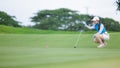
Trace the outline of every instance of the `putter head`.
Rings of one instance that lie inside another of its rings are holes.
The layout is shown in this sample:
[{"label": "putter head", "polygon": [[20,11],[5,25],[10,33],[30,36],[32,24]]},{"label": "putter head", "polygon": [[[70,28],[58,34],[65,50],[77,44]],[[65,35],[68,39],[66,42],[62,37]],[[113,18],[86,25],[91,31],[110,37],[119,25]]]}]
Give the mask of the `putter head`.
[{"label": "putter head", "polygon": [[76,46],[73,47],[76,48]]}]

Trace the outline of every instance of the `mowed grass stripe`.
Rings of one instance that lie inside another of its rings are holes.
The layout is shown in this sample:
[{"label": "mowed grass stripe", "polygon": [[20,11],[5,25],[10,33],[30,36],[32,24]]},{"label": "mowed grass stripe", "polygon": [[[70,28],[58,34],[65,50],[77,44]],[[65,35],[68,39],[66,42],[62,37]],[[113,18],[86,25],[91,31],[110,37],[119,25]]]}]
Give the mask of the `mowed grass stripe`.
[{"label": "mowed grass stripe", "polygon": [[[108,50],[107,49],[105,53],[103,48],[103,50],[91,49],[87,48],[89,49],[73,49],[61,48],[63,49],[59,48],[61,49],[57,48],[43,49],[44,48],[37,50],[39,48],[31,48],[31,51],[28,47],[28,51],[26,53],[23,48],[23,51],[21,48],[21,50],[19,49],[14,52],[9,49],[8,48],[8,53],[12,53],[14,54],[15,55],[6,55],[8,56],[3,55],[1,66],[9,67],[12,66],[26,66],[40,64],[58,63],[67,62],[76,61],[80,61],[94,59],[107,58],[111,57],[113,58],[117,56],[120,57],[119,52],[120,52],[118,49],[117,51],[113,49],[113,50],[111,53],[112,48],[110,51]],[[16,53],[17,51],[17,54],[16,54],[13,53]],[[27,51],[27,48],[26,49]],[[94,52],[95,51],[97,52]]]},{"label": "mowed grass stripe", "polygon": [[[0,34],[1,39],[0,40],[0,46],[9,46],[7,47],[12,46],[18,47],[16,46],[21,47],[21,46],[24,47],[34,47],[45,48],[43,47],[47,46],[51,48],[71,48],[75,45],[78,35],[79,34],[41,34],[43,35],[39,34],[41,35],[35,34],[27,34],[29,35],[23,34]],[[80,40],[78,46],[79,47],[88,47],[86,48],[92,47],[96,47],[92,40],[92,35],[86,34],[84,36],[84,34],[80,36]],[[85,40],[89,40],[90,41],[85,41]],[[89,45],[90,44],[92,45]]]}]

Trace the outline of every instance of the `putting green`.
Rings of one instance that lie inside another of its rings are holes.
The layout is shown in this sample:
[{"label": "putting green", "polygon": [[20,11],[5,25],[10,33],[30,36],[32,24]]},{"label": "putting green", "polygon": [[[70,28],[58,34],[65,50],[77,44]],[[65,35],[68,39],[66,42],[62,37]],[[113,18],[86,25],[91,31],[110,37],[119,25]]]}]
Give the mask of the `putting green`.
[{"label": "putting green", "polygon": [[[92,38],[92,34],[85,34],[80,37],[80,40],[77,48],[73,48],[73,46],[75,43],[78,34],[40,34],[0,34],[0,68],[114,68],[120,68],[120,64],[119,66],[120,60],[120,52],[119,39],[120,41],[119,33],[112,33],[111,36],[111,38],[109,42],[107,47],[102,49],[96,48],[97,46],[97,44],[93,43]],[[47,49],[46,47],[47,45]]]},{"label": "putting green", "polygon": [[105,68],[107,67],[112,68],[114,65],[116,68],[120,67],[119,63],[120,61],[120,50],[118,49],[104,49],[88,48],[76,48],[78,49],[70,48],[41,48],[25,47],[8,47],[10,48],[5,47],[1,47],[0,52],[1,56],[0,57],[0,68],[71,68],[75,67],[77,68],[81,67],[84,68],[88,67],[90,68],[94,68],[98,67],[97,68],[101,67]]}]

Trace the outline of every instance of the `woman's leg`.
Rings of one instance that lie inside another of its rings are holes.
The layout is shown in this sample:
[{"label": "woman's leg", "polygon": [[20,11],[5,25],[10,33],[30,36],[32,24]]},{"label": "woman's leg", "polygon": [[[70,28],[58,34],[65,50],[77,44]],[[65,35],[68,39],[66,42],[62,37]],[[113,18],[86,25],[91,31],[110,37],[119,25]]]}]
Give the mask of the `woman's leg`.
[{"label": "woman's leg", "polygon": [[103,35],[99,34],[96,34],[95,37],[94,41],[96,41],[94,42],[101,44],[97,47],[99,48],[101,48],[105,47],[104,40],[104,39]]},{"label": "woman's leg", "polygon": [[94,41],[97,43],[101,44],[105,43],[102,41],[104,41],[104,37],[100,34],[96,34],[95,37]]},{"label": "woman's leg", "polygon": [[94,38],[94,42],[100,44],[96,38]]}]

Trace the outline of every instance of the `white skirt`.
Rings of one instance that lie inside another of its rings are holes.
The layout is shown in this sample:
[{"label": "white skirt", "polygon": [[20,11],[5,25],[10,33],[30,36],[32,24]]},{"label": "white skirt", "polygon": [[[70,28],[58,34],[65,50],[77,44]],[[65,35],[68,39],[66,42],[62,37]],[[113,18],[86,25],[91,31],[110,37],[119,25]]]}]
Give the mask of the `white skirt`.
[{"label": "white skirt", "polygon": [[[103,37],[105,41],[106,39],[106,41],[110,39],[110,37],[108,33],[106,32],[100,35],[104,36]],[[96,36],[95,38],[96,34],[95,33],[93,37],[95,40]]]},{"label": "white skirt", "polygon": [[104,38],[105,41],[106,39],[106,41],[110,39],[110,37],[108,33],[106,32],[102,34]]}]

